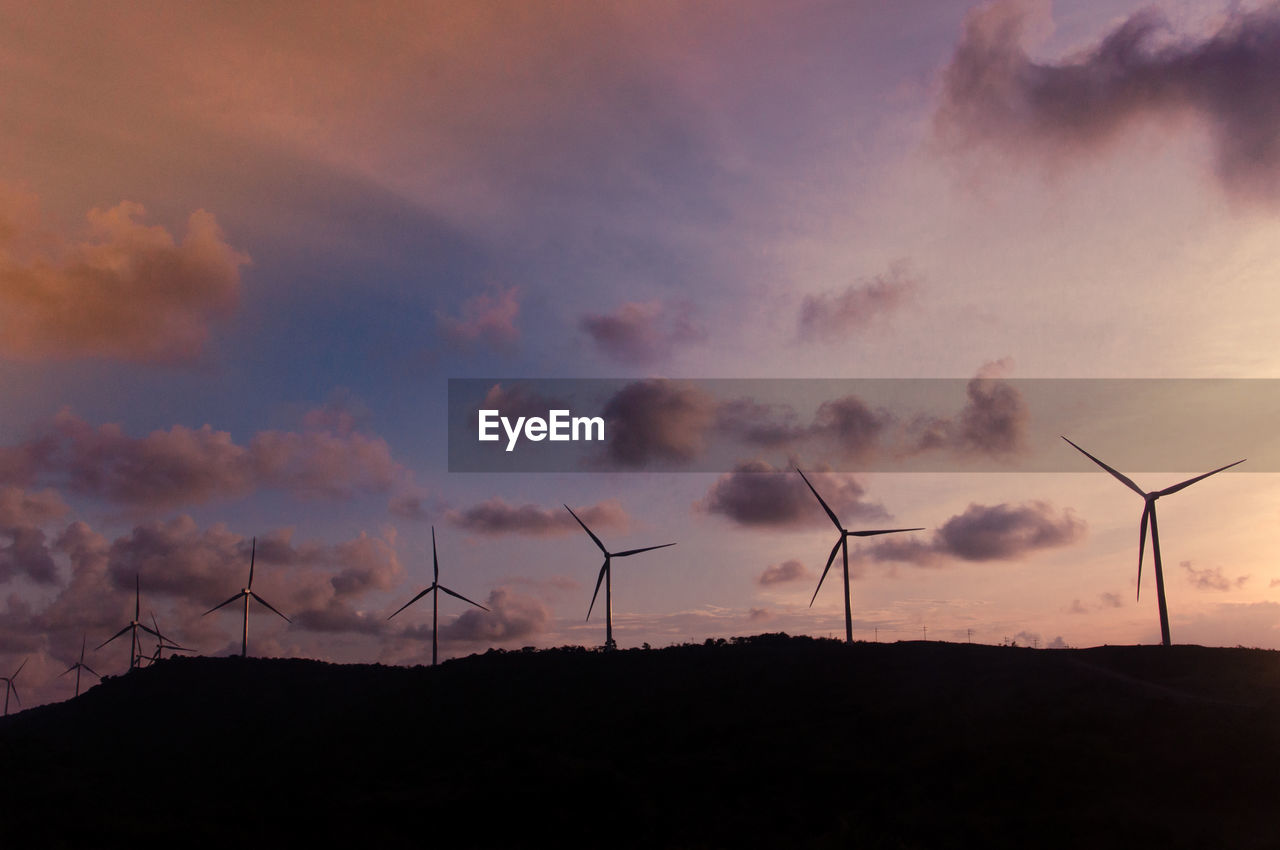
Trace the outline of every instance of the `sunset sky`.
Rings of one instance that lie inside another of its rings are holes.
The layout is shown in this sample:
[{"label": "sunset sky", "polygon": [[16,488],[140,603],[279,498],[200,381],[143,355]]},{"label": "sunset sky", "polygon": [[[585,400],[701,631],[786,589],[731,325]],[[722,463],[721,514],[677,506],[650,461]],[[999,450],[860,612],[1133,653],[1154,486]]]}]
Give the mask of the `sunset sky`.
[{"label": "sunset sky", "polygon": [[[604,641],[603,618],[583,623],[600,559],[561,504],[574,506],[613,550],[677,541],[680,545],[614,564],[614,633],[623,647],[773,631],[842,636],[843,608],[836,574],[807,607],[835,533],[796,475],[746,475],[765,461],[745,452],[730,472],[449,473],[445,437],[449,378],[1280,378],[1280,4],[1209,2],[630,3],[461,1],[426,4],[0,3],[0,675],[30,659],[19,680],[24,707],[68,697],[82,634],[92,649],[130,620],[135,574],[164,633],[208,655],[240,651],[237,608],[199,615],[244,586],[251,537],[258,537],[255,588],[294,622],[255,613],[249,629],[252,653],[400,664],[430,662],[430,603],[385,617],[431,582],[431,525],[438,535],[443,583],[493,611],[442,598],[442,654]],[[830,473],[812,478],[851,525],[927,526],[909,546],[854,549],[854,638],[967,640],[1084,646],[1160,640],[1152,571],[1134,602],[1140,499],[1063,445],[1062,472]],[[1220,475],[1159,504],[1173,641],[1280,648],[1280,481],[1259,470]],[[129,653],[124,639],[85,657],[100,674],[122,673]],[[1254,434],[1204,450],[1222,465],[1263,450]],[[1175,458],[1167,471],[1134,472],[1149,490],[1189,477]]]}]

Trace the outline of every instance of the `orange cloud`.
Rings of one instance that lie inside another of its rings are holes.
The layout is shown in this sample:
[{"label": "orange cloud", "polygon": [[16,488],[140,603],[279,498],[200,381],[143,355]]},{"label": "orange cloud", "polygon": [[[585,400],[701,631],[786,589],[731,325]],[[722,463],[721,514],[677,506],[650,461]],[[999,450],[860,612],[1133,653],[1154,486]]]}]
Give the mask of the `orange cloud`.
[{"label": "orange cloud", "polygon": [[235,313],[241,294],[240,269],[250,258],[227,244],[213,214],[198,209],[189,216],[186,233],[179,242],[165,227],[143,225],[144,207],[127,200],[108,210],[93,208],[88,214],[88,237],[79,243],[40,232],[31,199],[0,193],[0,351],[21,358],[58,358],[95,357],[147,363],[181,363],[193,361],[204,352],[212,324]]}]

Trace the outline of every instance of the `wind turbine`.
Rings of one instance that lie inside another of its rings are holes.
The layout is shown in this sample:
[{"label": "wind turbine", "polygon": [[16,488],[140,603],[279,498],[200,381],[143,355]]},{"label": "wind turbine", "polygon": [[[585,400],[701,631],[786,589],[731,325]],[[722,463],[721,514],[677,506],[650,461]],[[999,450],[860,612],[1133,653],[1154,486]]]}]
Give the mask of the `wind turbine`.
[{"label": "wind turbine", "polygon": [[74,670],[76,674],[75,696],[78,698],[80,687],[81,670],[86,670],[101,679],[101,676],[84,663],[85,647],[85,637],[82,635],[82,649],[78,661],[66,669],[60,677],[66,675]]},{"label": "wind turbine", "polygon": [[15,681],[17,677],[29,659],[25,659],[17,670],[9,677],[0,677],[5,682],[6,688],[4,711],[4,717],[8,714],[10,691],[20,706],[20,700]]},{"label": "wind turbine", "polygon": [[1143,558],[1148,525],[1150,523],[1162,641],[1163,646],[1171,645],[1158,533],[1155,503],[1161,497],[1170,495],[1210,476],[1244,462],[1243,459],[1158,491],[1145,492],[1126,476],[1101,461],[1064,436],[1065,441],[1146,500],[1140,524],[1140,540],[1136,598],[1140,598],[1140,588]]},{"label": "wind turbine", "polygon": [[[485,611],[491,610],[439,584],[439,569],[434,530],[432,526],[433,562],[433,584],[422,591],[407,603],[387,618],[389,620],[426,595],[438,590],[455,597]],[[432,661],[433,666],[437,665],[438,653],[437,633],[439,596],[437,592],[433,597]]]},{"label": "wind turbine", "polygon": [[607,550],[601,541],[573,511],[565,504],[566,508],[598,547],[604,555],[604,561],[598,576],[596,585],[586,619],[588,622],[602,581],[606,584],[606,638],[605,649],[610,650],[617,648],[612,635],[611,571],[611,558],[616,557],[623,557],[676,545],[671,543],[612,553]]},{"label": "wind turbine", "polygon": [[847,540],[849,536],[864,537],[920,530],[924,528],[888,529],[852,531],[845,529],[835,514],[798,467],[795,468],[841,534],[832,549],[810,603],[811,608],[839,549],[843,552],[843,565],[846,641],[852,643],[852,620],[850,596]]},{"label": "wind turbine", "polygon": [[252,598],[280,617],[291,623],[290,619],[275,608],[259,595],[252,591],[252,585],[256,555],[256,536],[252,542],[250,571],[247,585],[239,592],[230,598],[205,612],[202,616],[205,616],[243,597],[244,601],[244,612],[242,638],[242,657],[247,657],[247,642],[249,607],[249,600]]},{"label": "wind turbine", "polygon": [[191,652],[195,651],[179,645],[159,632],[159,628],[153,611],[151,615],[156,634],[159,635],[154,653],[147,659],[149,664],[153,664],[158,661],[163,659],[163,651],[168,650],[172,652]]},{"label": "wind turbine", "polygon": [[131,632],[130,670],[137,666],[140,649],[140,644],[137,634],[138,628],[159,638],[159,633],[144,625],[140,620],[140,585],[138,577],[135,573],[135,613],[131,622],[110,638],[95,649],[100,649],[121,636],[126,632]]}]

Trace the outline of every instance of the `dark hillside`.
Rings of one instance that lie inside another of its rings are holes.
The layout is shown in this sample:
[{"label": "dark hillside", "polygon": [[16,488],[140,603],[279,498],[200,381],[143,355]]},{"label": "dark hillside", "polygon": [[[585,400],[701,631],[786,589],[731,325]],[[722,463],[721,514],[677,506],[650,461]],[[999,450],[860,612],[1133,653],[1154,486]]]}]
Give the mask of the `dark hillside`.
[{"label": "dark hillside", "polygon": [[574,650],[485,654],[426,669],[335,665],[297,660],[180,658],[106,681],[73,701],[24,712],[0,724],[5,846],[189,845],[236,837],[266,847],[265,839],[345,841],[376,847],[406,834],[422,845],[503,847],[539,844],[603,847],[961,846],[1272,847],[1280,845],[1275,817],[1280,793],[1280,654],[1260,650],[1142,647],[1042,650],[932,643],[859,644],[766,635],[725,644],[602,653]]}]

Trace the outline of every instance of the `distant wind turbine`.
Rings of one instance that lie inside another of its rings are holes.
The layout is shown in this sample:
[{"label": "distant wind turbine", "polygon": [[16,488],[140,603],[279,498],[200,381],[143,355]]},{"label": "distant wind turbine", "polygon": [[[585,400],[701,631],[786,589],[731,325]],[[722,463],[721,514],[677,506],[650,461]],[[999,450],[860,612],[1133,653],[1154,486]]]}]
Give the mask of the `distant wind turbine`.
[{"label": "distant wind turbine", "polygon": [[[389,620],[413,604],[424,596],[438,590],[455,597],[485,611],[491,610],[486,607],[439,584],[439,570],[434,527],[432,527],[433,563],[433,583],[396,611],[387,618]],[[438,605],[439,595],[437,592],[433,597],[432,654],[432,666],[436,665],[438,658],[438,644],[437,640],[438,624]]]},{"label": "distant wind turbine", "polygon": [[85,647],[86,638],[82,635],[82,649],[78,661],[66,669],[60,677],[75,671],[76,675],[75,694],[78,698],[80,688],[81,670],[85,670],[97,677],[102,678],[94,670],[84,663]]},{"label": "distant wind turbine", "polygon": [[5,677],[0,677],[5,683],[6,687],[4,710],[4,716],[7,716],[9,708],[9,696],[11,692],[15,700],[20,705],[20,699],[15,680],[29,659],[24,659],[17,670],[11,676]]},{"label": "distant wind turbine", "polygon": [[1127,477],[1063,436],[1064,440],[1099,466],[1144,498],[1145,505],[1140,524],[1140,539],[1136,598],[1140,598],[1140,588],[1143,556],[1149,521],[1151,534],[1160,621],[1163,646],[1170,646],[1171,642],[1166,603],[1155,503],[1160,498],[1177,492],[1199,481],[1244,462],[1243,459],[1158,491],[1145,492]]},{"label": "distant wind turbine", "polygon": [[844,528],[835,514],[798,467],[798,472],[840,533],[840,537],[832,549],[810,603],[811,608],[839,549],[843,554],[843,565],[846,641],[852,643],[852,620],[849,581],[849,568],[847,538],[851,536],[863,537],[920,530],[924,528],[889,529],[850,531]]},{"label": "distant wind turbine", "polygon": [[151,614],[156,633],[158,636],[155,650],[152,655],[147,659],[149,664],[153,664],[158,661],[163,660],[163,651],[168,650],[172,652],[191,652],[195,651],[177,644],[159,631],[158,623],[153,612]]},{"label": "distant wind turbine", "polygon": [[144,625],[140,620],[140,582],[138,577],[135,573],[135,612],[131,622],[110,638],[99,645],[96,649],[101,649],[127,632],[131,632],[131,645],[129,670],[134,669],[137,665],[140,652],[140,644],[137,633],[139,629],[159,638],[159,633]]},{"label": "distant wind turbine", "polygon": [[602,581],[606,584],[606,638],[605,649],[610,650],[617,648],[612,635],[611,572],[611,558],[616,557],[623,557],[676,545],[671,543],[612,553],[607,550],[601,541],[573,511],[565,504],[566,509],[570,512],[601,551],[604,555],[604,561],[599,573],[596,586],[586,618],[588,622]]},{"label": "distant wind turbine", "polygon": [[243,597],[244,601],[244,609],[242,639],[242,657],[247,657],[247,642],[249,607],[249,599],[253,599],[286,621],[291,623],[290,619],[279,611],[259,595],[252,590],[252,586],[256,556],[256,536],[252,542],[250,571],[247,585],[239,592],[230,598],[205,612],[202,616],[205,616]]}]

